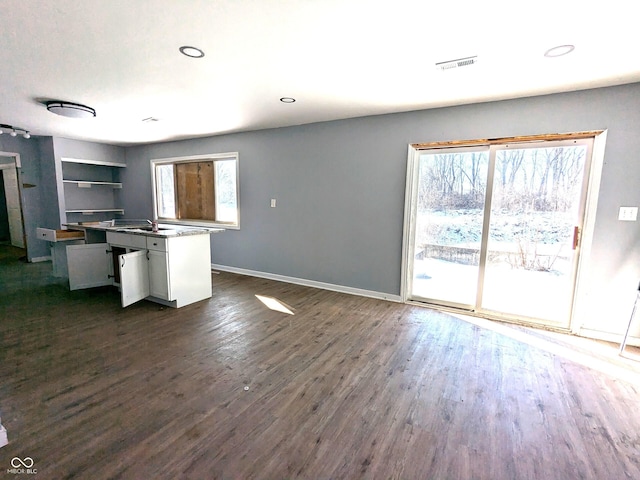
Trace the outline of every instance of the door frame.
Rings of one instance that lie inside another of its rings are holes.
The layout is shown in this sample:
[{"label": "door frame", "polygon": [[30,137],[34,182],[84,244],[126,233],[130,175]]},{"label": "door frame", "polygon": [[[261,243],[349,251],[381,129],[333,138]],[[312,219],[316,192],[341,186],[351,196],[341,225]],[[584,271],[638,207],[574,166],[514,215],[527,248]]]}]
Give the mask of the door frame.
[{"label": "door frame", "polygon": [[[587,296],[586,280],[590,266],[589,262],[593,235],[595,228],[595,220],[607,130],[598,130],[561,134],[551,134],[483,139],[409,144],[408,149],[404,213],[401,271],[401,297],[403,302],[469,315],[495,319],[506,322],[579,333],[582,325],[581,300]],[[415,223],[413,203],[418,181],[417,171],[419,164],[420,153],[425,150],[448,149],[452,147],[473,147],[547,141],[569,140],[587,138],[593,138],[590,168],[588,172],[586,197],[584,207],[584,217],[579,249],[572,300],[573,305],[567,329],[529,322],[524,319],[502,317],[476,311],[432,304],[410,300],[413,272],[413,264],[411,260],[413,229]]]},{"label": "door frame", "polygon": [[[12,168],[16,170],[16,177],[18,193],[18,201],[20,213],[20,219],[22,227],[22,237],[26,258],[29,258],[28,251],[28,247],[26,229],[24,217],[24,203],[21,173],[20,171],[21,165],[20,154],[11,152],[6,152],[0,151],[0,169],[10,169]],[[13,161],[4,162],[3,158],[12,158]]]}]

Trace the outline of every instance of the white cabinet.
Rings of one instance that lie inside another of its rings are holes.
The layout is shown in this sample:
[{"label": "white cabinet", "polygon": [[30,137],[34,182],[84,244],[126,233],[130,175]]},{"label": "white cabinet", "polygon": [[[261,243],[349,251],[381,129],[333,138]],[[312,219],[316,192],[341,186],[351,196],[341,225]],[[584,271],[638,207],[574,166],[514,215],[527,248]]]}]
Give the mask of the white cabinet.
[{"label": "white cabinet", "polygon": [[66,246],[70,245],[85,244],[83,232],[67,230],[61,230],[42,228],[37,228],[36,231],[37,238],[49,242],[52,261],[53,273],[54,277],[68,277],[67,254]]},{"label": "white cabinet", "polygon": [[108,244],[127,248],[138,249],[147,249],[147,243],[146,236],[140,235],[135,235],[126,233],[114,232],[106,232],[106,240]]},{"label": "white cabinet", "polygon": [[186,305],[212,297],[210,234],[201,234],[161,238],[147,237],[147,247],[150,253],[150,258],[155,258],[151,252],[162,252],[165,248],[168,298],[177,308]]},{"label": "white cabinet", "polygon": [[95,243],[93,244],[67,245],[67,261],[69,276],[70,290],[82,289],[113,284],[112,265],[112,258],[108,243]]},{"label": "white cabinet", "polygon": [[122,184],[119,180],[119,170],[127,165],[122,163],[69,158],[62,157],[61,162],[62,189],[63,193],[65,218],[60,223],[65,223],[86,220],[86,216],[91,216],[93,220],[104,220],[112,218],[114,215],[123,214],[124,210],[119,205],[119,190],[122,189]]},{"label": "white cabinet", "polygon": [[118,264],[120,275],[120,282],[122,306],[125,307],[149,296],[149,282],[147,254],[146,250],[140,250],[118,256]]},{"label": "white cabinet", "polygon": [[208,234],[167,237],[146,236],[149,262],[150,296],[171,302],[173,306],[180,307],[207,298],[211,298],[211,273],[210,238]]},{"label": "white cabinet", "polygon": [[69,246],[67,250],[70,285],[71,289],[87,288],[95,286],[115,284],[120,286],[122,303],[123,308],[144,298],[177,308],[211,297],[211,276],[210,237],[208,233],[167,237],[111,232],[106,232],[107,243],[90,244]]},{"label": "white cabinet", "polygon": [[162,251],[149,250],[148,253],[149,289],[150,290],[149,294],[154,297],[169,301],[176,300],[171,296],[172,291],[170,281],[168,261],[166,252]]}]

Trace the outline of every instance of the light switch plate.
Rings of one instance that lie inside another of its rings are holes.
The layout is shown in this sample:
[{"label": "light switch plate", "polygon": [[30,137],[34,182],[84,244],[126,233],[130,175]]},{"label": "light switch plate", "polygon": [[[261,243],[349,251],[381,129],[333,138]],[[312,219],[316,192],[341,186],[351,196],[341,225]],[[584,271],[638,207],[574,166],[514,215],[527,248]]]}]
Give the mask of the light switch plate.
[{"label": "light switch plate", "polygon": [[637,219],[638,207],[621,207],[620,206],[618,219],[622,221],[636,221]]},{"label": "light switch plate", "polygon": [[276,208],[276,199],[271,199],[270,207],[272,208]]}]

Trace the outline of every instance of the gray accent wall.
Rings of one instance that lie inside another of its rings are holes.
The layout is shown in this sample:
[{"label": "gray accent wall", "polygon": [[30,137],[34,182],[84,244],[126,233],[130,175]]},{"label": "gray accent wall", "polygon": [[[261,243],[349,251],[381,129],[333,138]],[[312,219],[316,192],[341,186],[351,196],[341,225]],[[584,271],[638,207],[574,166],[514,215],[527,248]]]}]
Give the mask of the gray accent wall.
[{"label": "gray accent wall", "polygon": [[[152,215],[150,159],[238,151],[240,161],[241,228],[212,236],[212,260],[214,264],[377,292],[392,296],[400,295],[404,197],[408,144],[415,143],[597,130],[608,130],[593,244],[578,309],[584,329],[620,334],[626,326],[640,276],[640,223],[617,221],[618,206],[640,206],[640,83],[622,86],[535,97],[362,118],[140,146],[125,148],[127,167],[123,173],[123,201],[128,217],[148,217]],[[270,198],[277,198],[277,208],[270,208]]]},{"label": "gray accent wall", "polygon": [[49,256],[49,249],[47,243],[39,240],[36,235],[36,228],[41,225],[42,219],[45,214],[44,206],[51,200],[48,196],[52,179],[42,176],[41,167],[42,162],[41,143],[42,139],[38,137],[27,139],[20,137],[11,137],[3,134],[0,138],[0,152],[20,154],[21,166],[18,172],[18,179],[21,184],[20,189],[28,260]]},{"label": "gray accent wall", "polygon": [[[65,212],[65,200],[63,178],[63,170],[61,158],[69,158],[120,163],[125,163],[125,152],[124,147],[63,138],[53,138],[53,144],[55,175],[55,182],[57,195],[58,219],[58,225],[68,222],[77,221],[77,219],[69,220]],[[95,214],[97,215],[87,216],[81,221],[98,221],[103,220],[108,216],[112,218],[116,215],[110,214]],[[114,194],[119,204],[120,191],[116,190]],[[125,209],[126,216],[130,218],[136,218],[130,216]],[[99,206],[91,205],[92,209]],[[95,190],[92,194],[96,194]]]},{"label": "gray accent wall", "polygon": [[7,205],[5,189],[4,184],[3,172],[4,171],[0,170],[0,242],[6,241],[10,241],[10,236],[9,217],[7,209]]},{"label": "gray accent wall", "polygon": [[0,135],[0,151],[20,155],[21,165],[19,172],[19,180],[21,184],[22,207],[25,227],[28,261],[50,256],[49,243],[38,239],[35,230],[39,227],[58,229],[64,221],[64,197],[62,193],[62,178],[60,174],[60,157],[84,158],[102,160],[110,160],[123,163],[125,158],[123,147],[59,138],[33,136],[29,139]]},{"label": "gray accent wall", "polygon": [[41,195],[42,203],[40,211],[40,220],[38,227],[54,229],[60,228],[59,207],[58,201],[55,166],[54,157],[54,139],[51,137],[39,137],[40,153],[41,187]]}]

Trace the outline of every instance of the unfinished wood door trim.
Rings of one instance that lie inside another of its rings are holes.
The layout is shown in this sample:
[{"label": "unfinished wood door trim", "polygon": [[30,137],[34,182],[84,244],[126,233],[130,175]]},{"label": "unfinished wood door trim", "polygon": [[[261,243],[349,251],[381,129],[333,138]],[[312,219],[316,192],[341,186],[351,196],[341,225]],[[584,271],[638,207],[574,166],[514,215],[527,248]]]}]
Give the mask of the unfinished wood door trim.
[{"label": "unfinished wood door trim", "polygon": [[419,150],[457,147],[487,145],[497,145],[513,143],[520,143],[544,141],[553,141],[592,138],[601,134],[604,130],[596,130],[592,131],[588,131],[568,133],[544,134],[525,136],[504,137],[500,138],[488,139],[460,140],[410,144],[414,149]]}]

